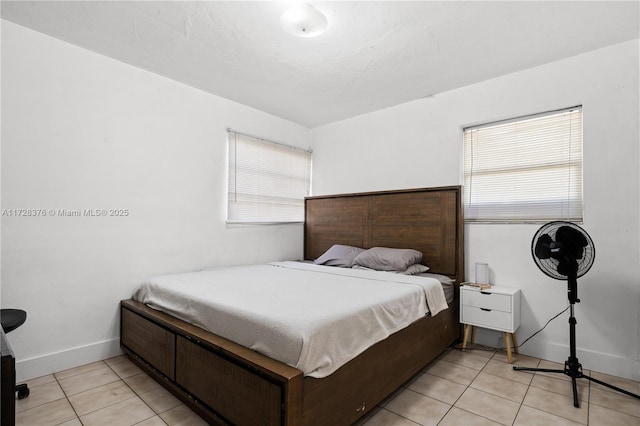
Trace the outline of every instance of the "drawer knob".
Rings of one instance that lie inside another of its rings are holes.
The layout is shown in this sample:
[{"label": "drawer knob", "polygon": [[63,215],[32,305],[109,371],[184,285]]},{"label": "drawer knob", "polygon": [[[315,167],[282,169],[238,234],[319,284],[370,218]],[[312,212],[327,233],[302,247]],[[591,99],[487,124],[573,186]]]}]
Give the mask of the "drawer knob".
[{"label": "drawer knob", "polygon": [[484,308],[480,308],[481,310],[490,312],[492,310],[490,309]]}]

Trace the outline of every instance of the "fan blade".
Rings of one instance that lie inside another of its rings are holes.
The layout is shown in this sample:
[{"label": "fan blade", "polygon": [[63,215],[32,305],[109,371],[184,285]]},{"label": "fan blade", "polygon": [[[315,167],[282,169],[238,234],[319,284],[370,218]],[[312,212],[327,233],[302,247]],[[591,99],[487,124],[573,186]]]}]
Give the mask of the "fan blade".
[{"label": "fan blade", "polygon": [[538,239],[535,246],[534,252],[536,257],[540,259],[547,259],[551,257],[551,245],[553,242],[552,238],[547,234],[542,234]]},{"label": "fan blade", "polygon": [[557,267],[556,270],[560,275],[567,276],[569,272],[569,269],[566,263],[562,262],[560,262]]},{"label": "fan blade", "polygon": [[576,259],[581,259],[584,253],[584,249],[588,244],[586,237],[578,230],[572,227],[564,225],[557,229],[556,236],[556,241],[562,244],[563,248],[569,253],[565,253]]},{"label": "fan blade", "polygon": [[559,262],[556,270],[560,274],[564,276],[568,276],[572,273],[576,272],[578,268],[578,265],[575,259],[567,257]]}]

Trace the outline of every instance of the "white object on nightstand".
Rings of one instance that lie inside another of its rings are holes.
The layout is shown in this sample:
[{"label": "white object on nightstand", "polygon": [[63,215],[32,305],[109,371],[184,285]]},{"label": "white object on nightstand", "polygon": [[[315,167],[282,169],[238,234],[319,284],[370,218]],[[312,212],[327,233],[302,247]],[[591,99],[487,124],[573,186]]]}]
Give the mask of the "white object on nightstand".
[{"label": "white object on nightstand", "polygon": [[520,324],[520,289],[507,287],[493,286],[489,289],[481,289],[463,285],[460,289],[460,322],[465,324],[462,351],[466,349],[467,340],[471,331],[471,342],[475,343],[475,332],[477,326],[503,332],[508,362],[512,364],[511,343],[513,343],[515,353],[519,354],[517,339],[515,333]]}]

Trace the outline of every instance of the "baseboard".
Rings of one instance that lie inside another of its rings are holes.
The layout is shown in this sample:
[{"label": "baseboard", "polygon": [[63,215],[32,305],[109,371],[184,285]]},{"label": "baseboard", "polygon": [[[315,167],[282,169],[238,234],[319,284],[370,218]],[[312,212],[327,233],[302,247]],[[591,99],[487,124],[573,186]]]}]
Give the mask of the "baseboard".
[{"label": "baseboard", "polygon": [[[584,370],[590,370],[638,381],[640,381],[640,360],[621,357],[615,354],[584,350],[578,347],[576,353],[578,359]],[[568,344],[559,344],[550,342],[538,343],[534,344],[531,342],[519,349],[522,354],[546,360],[563,364],[568,359],[570,352],[570,348]],[[482,344],[493,347],[504,347],[502,333],[492,331],[478,328],[478,333],[476,337],[476,342]]]},{"label": "baseboard", "polygon": [[[16,362],[17,381],[20,382],[109,358],[122,354],[119,339],[113,339],[59,352],[23,360]],[[577,349],[577,356],[584,370],[591,370],[633,380],[640,381],[640,361],[621,357],[611,354]],[[569,346],[552,343],[547,343],[543,345],[533,345],[521,348],[522,354],[555,362],[562,363],[569,357]],[[502,334],[480,329],[479,328],[476,342],[494,347],[502,347]]]},{"label": "baseboard", "polygon": [[27,359],[16,361],[16,371],[17,381],[20,382],[50,374],[83,365],[102,360],[122,354],[119,339],[117,338],[83,346]]},{"label": "baseboard", "polygon": [[[589,370],[638,381],[640,381],[640,361],[628,358],[621,357],[614,354],[585,350],[578,348],[576,350],[576,355],[584,370]],[[523,347],[521,353],[531,356],[564,364],[569,357],[570,351],[569,345],[559,344],[548,342],[544,345],[531,346],[531,348]]]}]

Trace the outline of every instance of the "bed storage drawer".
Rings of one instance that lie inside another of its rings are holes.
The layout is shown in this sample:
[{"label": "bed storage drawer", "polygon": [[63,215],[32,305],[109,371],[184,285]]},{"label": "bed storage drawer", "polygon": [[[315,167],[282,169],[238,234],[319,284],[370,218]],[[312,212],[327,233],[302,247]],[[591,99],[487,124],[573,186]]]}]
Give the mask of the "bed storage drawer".
[{"label": "bed storage drawer", "polygon": [[[192,395],[209,406],[234,424],[243,425],[281,425],[282,388],[277,384],[250,371],[245,367],[237,364],[189,339],[177,336],[176,383],[189,390]],[[242,398],[237,397],[242,394]]]},{"label": "bed storage drawer", "polygon": [[172,380],[175,378],[175,334],[139,315],[123,307],[121,320],[123,324],[121,340],[122,344],[138,355],[164,375]]}]

